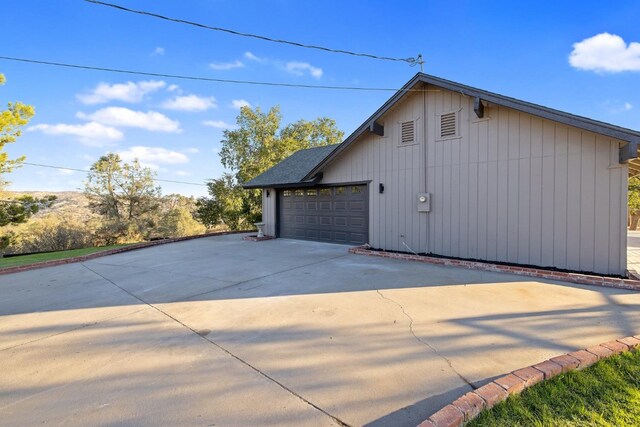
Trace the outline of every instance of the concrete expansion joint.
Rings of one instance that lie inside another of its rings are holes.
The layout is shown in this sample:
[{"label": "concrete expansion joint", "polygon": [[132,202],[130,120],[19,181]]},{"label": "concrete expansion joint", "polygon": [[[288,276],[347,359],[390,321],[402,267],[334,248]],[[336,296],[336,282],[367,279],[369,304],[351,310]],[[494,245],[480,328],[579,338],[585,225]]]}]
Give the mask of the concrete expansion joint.
[{"label": "concrete expansion joint", "polygon": [[[283,270],[281,270],[268,274],[261,276],[248,279],[232,283],[227,286],[209,291],[203,292],[196,294],[183,297],[185,299],[189,299],[203,296],[208,295],[222,291],[231,288],[249,283],[269,277],[275,276],[280,274],[289,272],[310,266],[319,264],[341,258],[347,257],[349,254],[345,254],[314,262],[303,265],[297,266]],[[250,290],[260,286],[260,285],[248,288],[242,290]]]},{"label": "concrete expansion joint", "polygon": [[445,361],[451,370],[465,383],[474,390],[479,388],[467,379],[455,368],[450,360],[446,356],[442,354],[434,347],[426,341],[417,336],[413,328],[414,319],[408,314],[403,305],[396,301],[382,294],[382,292],[377,288],[376,291],[380,297],[394,304],[400,308],[403,314],[409,321],[409,331],[416,341],[422,345],[427,347],[432,352]]},{"label": "concrete expansion joint", "polygon": [[236,360],[252,370],[290,394],[296,397],[306,404],[319,411],[334,421],[334,422],[343,427],[352,427],[351,425],[343,421],[305,398],[293,390],[261,370],[235,354],[220,344],[212,340],[202,333],[192,328],[169,314],[158,307],[142,299],[119,285],[110,279],[95,271],[81,262],[82,266],[101,278],[139,301],[145,305],[151,308],[180,325],[208,343],[214,346]]}]

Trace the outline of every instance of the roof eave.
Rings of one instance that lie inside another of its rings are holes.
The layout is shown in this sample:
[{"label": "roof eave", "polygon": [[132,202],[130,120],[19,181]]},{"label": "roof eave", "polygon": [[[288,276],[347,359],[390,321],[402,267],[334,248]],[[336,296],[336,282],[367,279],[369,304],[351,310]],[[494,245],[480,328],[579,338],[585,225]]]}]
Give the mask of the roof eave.
[{"label": "roof eave", "polygon": [[316,175],[313,179],[309,180],[305,180],[297,182],[283,183],[256,184],[247,183],[241,186],[245,189],[254,189],[277,188],[285,188],[306,187],[313,186],[317,184],[322,178],[322,173]]},{"label": "roof eave", "polygon": [[400,89],[358,128],[322,161],[303,178],[304,181],[317,174],[353,143],[356,139],[370,128],[371,124],[380,118],[418,83],[425,83],[460,93],[468,97],[480,98],[484,101],[503,106],[568,125],[628,142],[638,141],[640,136],[639,132],[557,110],[482,90],[422,73],[418,73]]}]

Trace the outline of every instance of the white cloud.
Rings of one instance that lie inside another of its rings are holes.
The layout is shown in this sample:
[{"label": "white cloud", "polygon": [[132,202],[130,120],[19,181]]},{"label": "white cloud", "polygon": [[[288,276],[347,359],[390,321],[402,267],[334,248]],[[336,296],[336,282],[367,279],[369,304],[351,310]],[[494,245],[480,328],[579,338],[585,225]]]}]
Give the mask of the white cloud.
[{"label": "white cloud", "polygon": [[76,172],[75,171],[68,169],[59,169],[58,172],[60,175],[67,176],[72,175]]},{"label": "white cloud", "polygon": [[156,55],[164,55],[165,53],[165,48],[161,47],[156,47],[154,50],[153,54]]},{"label": "white cloud", "polygon": [[182,92],[179,87],[178,85],[174,84],[171,85],[167,87],[167,89],[170,92],[176,92],[176,91],[181,93]]},{"label": "white cloud", "polygon": [[137,103],[142,101],[145,95],[158,90],[167,84],[163,81],[151,80],[147,81],[120,83],[111,85],[106,83],[101,82],[90,92],[86,94],[80,94],[76,96],[83,104],[95,104],[104,103],[115,100],[130,103]]},{"label": "white cloud", "polygon": [[134,146],[125,150],[118,152],[123,161],[128,162],[138,159],[141,165],[157,170],[160,169],[160,164],[168,164],[172,165],[177,164],[184,164],[189,162],[189,158],[183,153],[166,149],[161,147],[138,146]]},{"label": "white cloud", "polygon": [[251,107],[251,104],[247,101],[243,99],[238,99],[236,100],[232,100],[231,104],[232,108],[239,109],[246,106],[247,107]]},{"label": "white cloud", "polygon": [[192,174],[193,173],[186,171],[180,170],[173,173],[177,176],[183,177],[187,176],[191,176]]},{"label": "white cloud", "polygon": [[254,61],[260,63],[266,62],[266,60],[265,58],[261,58],[255,55],[251,52],[248,51],[244,53],[244,57],[249,60]]},{"label": "white cloud", "polygon": [[92,121],[84,124],[39,124],[28,128],[27,131],[40,131],[46,134],[53,135],[68,135],[77,137],[80,142],[90,146],[103,146],[107,143],[117,141],[123,138],[123,133],[117,129]]},{"label": "white cloud", "polygon": [[193,95],[177,96],[172,99],[165,101],[161,106],[166,109],[183,111],[196,112],[205,111],[211,108],[217,108],[215,97],[202,97],[191,94]]},{"label": "white cloud", "polygon": [[209,121],[204,121],[201,123],[205,126],[207,126],[212,127],[218,129],[233,129],[237,126],[230,124],[229,124],[221,120],[207,120]]},{"label": "white cloud", "polygon": [[209,64],[210,68],[214,70],[229,70],[238,68],[242,68],[245,66],[244,63],[239,60],[235,60],[237,61],[222,63],[213,63]]},{"label": "white cloud", "polygon": [[190,147],[183,150],[184,154],[185,153],[195,154],[200,152],[201,151],[197,148],[193,147]]},{"label": "white cloud", "polygon": [[141,112],[122,107],[106,107],[91,114],[77,113],[77,117],[82,119],[91,120],[106,125],[118,127],[131,127],[145,129],[150,131],[171,132],[181,132],[180,123],[171,119],[160,113],[153,111]]},{"label": "white cloud", "polygon": [[629,111],[633,109],[633,105],[629,102],[622,102],[618,100],[607,100],[602,103],[603,108],[604,106],[608,112],[612,114],[616,114],[623,113]]},{"label": "white cloud", "polygon": [[636,42],[632,42],[628,44],[619,36],[605,32],[583,40],[577,43],[573,44],[573,50],[569,57],[569,62],[571,66],[579,69],[600,72],[640,71],[640,43]]},{"label": "white cloud", "polygon": [[312,76],[317,79],[323,76],[323,71],[321,68],[315,67],[308,63],[305,62],[291,61],[286,63],[285,70],[290,73],[296,75],[301,76],[308,72]]}]

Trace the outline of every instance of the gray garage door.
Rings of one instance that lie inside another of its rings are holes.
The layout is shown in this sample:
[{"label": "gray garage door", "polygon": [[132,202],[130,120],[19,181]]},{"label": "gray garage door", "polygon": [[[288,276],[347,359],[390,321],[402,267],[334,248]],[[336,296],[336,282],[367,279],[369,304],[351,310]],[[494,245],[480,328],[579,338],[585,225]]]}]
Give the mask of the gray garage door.
[{"label": "gray garage door", "polygon": [[366,185],[345,185],[343,186],[310,188],[300,189],[287,189],[279,191],[279,209],[280,237],[357,245],[368,242],[368,193]]}]

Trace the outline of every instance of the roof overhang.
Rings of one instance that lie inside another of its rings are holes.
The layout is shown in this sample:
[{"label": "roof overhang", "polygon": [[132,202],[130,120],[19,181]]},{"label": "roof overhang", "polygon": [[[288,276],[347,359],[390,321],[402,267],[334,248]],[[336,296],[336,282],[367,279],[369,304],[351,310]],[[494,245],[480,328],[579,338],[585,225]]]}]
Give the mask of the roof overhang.
[{"label": "roof overhang", "polygon": [[[640,141],[640,132],[557,110],[509,97],[464,85],[444,79],[422,73],[418,73],[399,90],[319,164],[305,176],[304,181],[314,176],[320,172],[351,145],[359,137],[364,133],[377,127],[376,122],[399,101],[407,94],[424,90],[415,88],[422,83],[453,91],[469,97],[474,98],[474,109],[478,115],[483,109],[483,102],[499,105],[571,126],[579,128],[636,145],[629,147],[629,159],[638,157],[637,149],[633,149]],[[621,148],[620,162],[625,163],[622,152]]]},{"label": "roof overhang", "polygon": [[285,183],[272,184],[264,185],[248,185],[244,184],[241,186],[245,189],[252,189],[275,188],[294,188],[311,187],[317,185],[322,178],[323,174],[319,173],[312,179],[299,182]]}]

